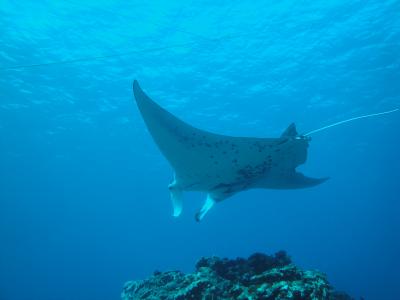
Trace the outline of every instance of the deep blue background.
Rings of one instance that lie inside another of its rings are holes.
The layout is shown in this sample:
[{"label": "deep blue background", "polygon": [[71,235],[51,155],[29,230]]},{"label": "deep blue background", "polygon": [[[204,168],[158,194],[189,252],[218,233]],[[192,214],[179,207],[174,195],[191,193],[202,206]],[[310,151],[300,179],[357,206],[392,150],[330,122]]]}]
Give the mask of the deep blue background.
[{"label": "deep blue background", "polygon": [[[224,134],[265,137],[278,135],[294,120],[301,133],[354,116],[400,107],[400,2],[371,1],[228,1],[204,1],[200,4],[184,1],[148,1],[144,4],[113,1],[54,2],[2,1],[0,7],[0,300],[117,299],[126,280],[145,278],[155,270],[177,269],[191,271],[196,260],[203,255],[247,256],[256,251],[271,253],[284,248],[300,266],[324,271],[336,287],[367,299],[397,299],[400,263],[398,257],[400,252],[399,229],[400,113],[362,120],[316,134],[310,145],[308,161],[300,170],[313,177],[331,176],[331,181],[312,189],[291,191],[255,190],[239,194],[215,207],[200,225],[194,221],[194,214],[202,204],[205,194],[186,193],[183,215],[178,220],[171,217],[172,210],[167,188],[173,172],[151,139],[132,99],[131,84],[135,77],[152,98],[178,116],[198,127]],[[8,69],[13,66],[67,61],[84,58],[80,62]],[[109,58],[92,59],[93,57],[126,54]]]}]

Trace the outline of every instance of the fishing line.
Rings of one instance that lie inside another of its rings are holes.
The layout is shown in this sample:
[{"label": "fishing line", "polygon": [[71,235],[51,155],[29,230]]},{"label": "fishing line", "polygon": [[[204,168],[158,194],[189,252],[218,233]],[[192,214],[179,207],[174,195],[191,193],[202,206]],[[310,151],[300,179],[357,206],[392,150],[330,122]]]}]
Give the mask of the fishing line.
[{"label": "fishing line", "polygon": [[326,129],[340,125],[346,123],[351,122],[356,120],[365,118],[378,116],[392,113],[400,110],[397,108],[395,109],[378,113],[369,114],[355,117],[341,121],[322,127],[318,129],[313,130],[305,134],[302,135],[304,136],[308,136],[315,133],[322,131]]},{"label": "fishing line", "polygon": [[[169,46],[139,49],[131,51],[106,55],[89,57],[57,61],[45,63],[28,64],[24,65],[18,65],[6,67],[0,67],[0,71],[10,70],[14,69],[18,69],[31,68],[45,66],[58,65],[74,63],[79,62],[87,62],[106,59],[110,58],[114,58],[132,55],[133,54],[162,51],[174,48],[183,47],[195,45],[201,42],[197,41],[191,41],[191,42],[169,45]],[[213,38],[208,38],[203,41],[216,43],[225,40],[234,39],[249,36],[252,34],[246,33],[247,34],[235,35],[229,35],[221,37]]]},{"label": "fishing line", "polygon": [[199,42],[194,41],[186,43],[176,44],[168,46],[151,48],[136,50],[131,51],[122,53],[111,54],[107,55],[97,56],[82,58],[72,59],[60,61],[56,61],[45,63],[30,64],[24,65],[19,65],[7,67],[0,68],[0,71],[15,69],[20,69],[37,67],[46,66],[66,64],[74,63],[79,62],[87,62],[106,59],[119,57],[146,52],[154,52],[161,51],[173,48],[188,46]]},{"label": "fishing line", "polygon": [[[134,54],[148,52],[154,52],[166,50],[174,48],[183,47],[195,45],[201,42],[197,41],[191,41],[191,42],[169,45],[169,46],[139,49],[131,51],[106,55],[81,58],[56,61],[45,63],[28,64],[24,65],[18,65],[6,67],[0,67],[0,71],[16,69],[32,68],[37,67],[55,65],[67,64],[79,62],[87,62],[112,58],[127,56]],[[212,38],[204,38],[203,42],[213,42],[215,43],[220,41],[246,37],[251,35],[251,33],[243,33],[245,34],[233,35],[229,35],[220,37]]]},{"label": "fishing line", "polygon": [[[179,32],[193,36],[201,39],[201,41],[193,41],[185,43],[174,44],[169,46],[139,49],[134,50],[126,52],[105,55],[97,56],[92,56],[80,58],[40,63],[25,64],[21,65],[17,65],[5,67],[0,67],[0,71],[23,69],[47,66],[69,64],[81,62],[87,62],[103,60],[110,58],[116,58],[140,53],[155,52],[176,48],[180,47],[184,47],[192,45],[196,45],[202,42],[210,42],[217,43],[225,40],[229,40],[249,37],[254,34],[251,32],[243,32],[235,35],[229,34],[224,36],[216,37],[206,37],[200,34],[195,33],[177,28],[174,28],[174,31]],[[93,9],[106,13],[126,18],[131,17],[118,13],[112,12],[103,8],[97,7]],[[146,22],[156,25],[160,25],[159,23],[148,20]],[[270,35],[265,35],[257,36],[256,38],[268,37]],[[78,4],[70,1],[66,2],[78,6]]]},{"label": "fishing line", "polygon": [[[179,32],[193,36],[201,39],[204,41],[193,41],[185,43],[174,44],[168,46],[151,48],[139,49],[126,52],[98,56],[94,56],[72,59],[49,62],[9,66],[10,67],[0,67],[0,71],[40,67],[45,66],[59,65],[75,63],[82,62],[87,62],[112,58],[127,56],[134,54],[142,53],[155,52],[176,48],[180,47],[184,47],[197,44],[201,42],[217,42],[237,38],[243,37],[250,36],[250,33],[246,33],[235,35],[228,35],[220,37],[213,38],[202,36],[202,35],[177,28],[174,28],[174,31]],[[128,17],[128,16],[117,14],[115,12],[111,12],[103,8],[97,8],[97,7],[93,9],[117,16]],[[160,26],[159,23],[147,20],[147,22],[155,25]],[[72,1],[67,1],[68,3],[78,5],[75,3],[70,2]]]}]

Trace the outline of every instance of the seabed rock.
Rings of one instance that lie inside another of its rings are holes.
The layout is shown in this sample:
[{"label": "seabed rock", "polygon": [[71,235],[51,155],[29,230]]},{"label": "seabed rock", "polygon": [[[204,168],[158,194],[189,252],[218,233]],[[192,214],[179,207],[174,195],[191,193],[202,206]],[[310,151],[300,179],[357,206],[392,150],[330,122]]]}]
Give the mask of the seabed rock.
[{"label": "seabed rock", "polygon": [[225,300],[229,299],[250,300],[285,300],[291,299],[298,300],[306,299],[321,300],[354,300],[344,292],[336,292],[327,280],[326,275],[317,271],[302,270],[293,264],[290,258],[283,250],[271,256],[256,252],[247,259],[240,258],[232,259],[213,257],[202,258],[197,262],[195,273],[185,274],[179,271],[155,272],[150,278],[143,280],[126,282],[121,296],[123,300],[137,300],[141,299],[154,300],[183,300],[187,299],[202,300]]}]

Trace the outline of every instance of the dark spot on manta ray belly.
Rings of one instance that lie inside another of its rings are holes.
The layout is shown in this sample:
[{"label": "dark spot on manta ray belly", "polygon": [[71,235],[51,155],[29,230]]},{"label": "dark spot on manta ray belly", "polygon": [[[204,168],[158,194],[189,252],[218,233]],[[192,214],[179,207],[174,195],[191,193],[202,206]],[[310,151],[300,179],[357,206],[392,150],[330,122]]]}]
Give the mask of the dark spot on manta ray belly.
[{"label": "dark spot on manta ray belly", "polygon": [[221,140],[214,143],[215,148],[220,148],[218,147],[223,146],[223,141]]},{"label": "dark spot on manta ray belly", "polygon": [[239,182],[234,182],[229,184],[225,183],[220,183],[212,188],[211,190],[221,192],[227,195],[232,194],[238,191],[245,189],[249,186],[249,182],[245,181],[237,181]]},{"label": "dark spot on manta ray belly", "polygon": [[271,166],[271,161],[263,161],[262,163],[254,166],[248,165],[238,170],[237,172],[240,177],[246,180],[250,180],[255,179],[261,177],[266,174],[269,170]]},{"label": "dark spot on manta ray belly", "polygon": [[259,152],[265,151],[264,150],[267,146],[267,144],[264,144],[260,142],[257,141],[253,143],[253,145],[258,151]]}]

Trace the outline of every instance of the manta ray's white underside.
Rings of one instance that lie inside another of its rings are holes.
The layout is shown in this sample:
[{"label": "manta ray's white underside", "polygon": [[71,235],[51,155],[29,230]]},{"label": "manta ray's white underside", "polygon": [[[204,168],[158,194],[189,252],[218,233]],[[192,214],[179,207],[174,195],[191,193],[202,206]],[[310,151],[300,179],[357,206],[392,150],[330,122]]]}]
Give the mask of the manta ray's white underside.
[{"label": "manta ray's white underside", "polygon": [[214,204],[227,198],[238,192],[253,188],[292,189],[310,187],[322,183],[327,178],[319,179],[309,178],[296,171],[296,167],[306,161],[309,138],[297,135],[295,125],[291,124],[281,137],[277,138],[234,137],[216,134],[198,129],[182,121],[158,105],[147,96],[140,87],[137,81],[134,81],[133,86],[134,95],[141,114],[154,140],[174,170],[174,180],[169,186],[174,209],[174,216],[179,216],[182,210],[182,191],[203,191],[207,193],[206,201],[202,208],[196,215],[197,221],[201,220],[207,212]]}]

